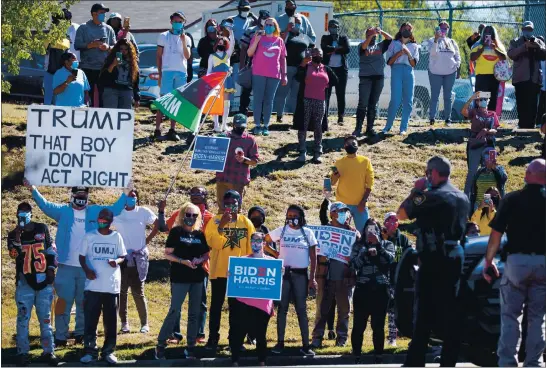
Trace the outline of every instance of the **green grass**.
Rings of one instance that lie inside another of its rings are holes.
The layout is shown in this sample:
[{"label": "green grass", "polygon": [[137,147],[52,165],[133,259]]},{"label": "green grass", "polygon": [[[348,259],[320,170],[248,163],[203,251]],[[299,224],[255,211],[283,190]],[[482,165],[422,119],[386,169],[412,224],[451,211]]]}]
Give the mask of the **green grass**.
[{"label": "green grass", "polygon": [[[297,203],[305,207],[310,224],[319,224],[318,212],[322,197],[321,192],[322,180],[335,160],[343,156],[342,138],[354,129],[355,120],[349,117],[343,127],[331,122],[331,132],[325,136],[324,162],[319,165],[295,163],[296,131],[289,130],[288,117],[284,117],[286,124],[272,124],[270,137],[257,137],[261,158],[260,164],[253,171],[253,180],[245,198],[244,209],[258,203],[267,209],[267,227],[274,228],[283,224],[284,213],[289,204]],[[412,122],[409,137],[394,136],[369,144],[363,139],[359,153],[369,156],[374,167],[376,181],[369,205],[372,216],[382,219],[386,212],[396,210],[411,188],[414,181],[424,173],[427,158],[440,153],[450,159],[454,169],[452,180],[459,188],[463,187],[466,174],[465,145],[463,137],[467,136],[468,124],[455,125],[450,128],[438,127],[431,131],[424,123]],[[187,146],[183,143],[161,142],[150,144],[142,143],[154,131],[153,118],[147,109],[139,109],[135,130],[136,148],[133,155],[135,184],[139,191],[142,204],[155,210],[155,204],[164,194]],[[29,193],[21,184],[24,167],[24,145],[26,106],[2,103],[2,234],[3,238],[14,225],[14,215],[18,202],[31,199]],[[149,306],[150,333],[144,335],[137,332],[118,336],[117,356],[121,359],[149,359],[170,302],[167,264],[161,259],[166,235],[159,235],[150,245],[152,264],[146,290]],[[515,137],[511,132],[512,125],[503,124],[498,135],[501,152],[498,161],[508,169],[507,192],[522,187],[525,164],[540,154],[538,138]],[[3,363],[15,354],[15,328],[16,310],[14,300],[14,262],[8,257],[5,244],[2,248],[2,347]],[[212,210],[216,210],[214,177],[212,173],[189,171],[188,164],[182,171],[168,200],[168,213],[187,201],[187,190],[192,186],[205,184],[209,191]],[[295,312],[291,306],[286,333],[288,347],[294,349],[300,346],[300,335]],[[105,189],[91,189],[90,201],[97,203],[112,203],[119,194],[119,190]],[[51,201],[66,202],[69,198],[68,188],[40,187],[41,192]],[[31,321],[31,338],[32,356],[40,354],[38,323],[34,315]],[[324,348],[318,349],[317,354],[350,354],[350,347],[335,348],[333,342],[325,340]],[[58,356],[69,361],[77,360],[81,355],[81,346],[58,350]],[[133,300],[129,296],[129,322],[135,332],[140,328]],[[227,308],[222,315],[221,344],[227,345],[228,315]],[[53,235],[56,231],[55,222],[36,209],[33,219],[49,224]],[[276,317],[269,322],[268,337],[270,348],[276,343]],[[315,301],[308,300],[308,310],[311,331],[315,312]],[[365,335],[364,352],[372,351],[371,332],[369,327]],[[399,339],[398,347],[387,352],[400,352],[407,348],[408,339]],[[180,347],[168,351],[168,357],[180,357]],[[182,327],[185,335],[187,314],[184,309]],[[383,128],[384,122],[379,120],[377,128]],[[210,131],[212,125],[207,123],[206,130]],[[102,335],[102,327],[99,323],[99,334]]]}]

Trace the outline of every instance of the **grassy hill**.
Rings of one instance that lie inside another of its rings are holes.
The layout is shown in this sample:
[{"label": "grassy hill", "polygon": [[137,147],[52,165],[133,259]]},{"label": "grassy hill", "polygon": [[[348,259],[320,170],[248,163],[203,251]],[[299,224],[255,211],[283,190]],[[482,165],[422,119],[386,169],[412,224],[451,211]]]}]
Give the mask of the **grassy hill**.
[{"label": "grassy hill", "polygon": [[[331,131],[324,136],[324,162],[319,165],[308,163],[304,165],[295,162],[297,142],[296,132],[290,129],[289,117],[285,117],[285,124],[271,124],[271,137],[257,137],[261,159],[258,166],[252,170],[252,182],[245,198],[244,209],[248,210],[253,205],[261,205],[267,209],[267,227],[274,228],[283,224],[286,209],[290,203],[301,204],[306,210],[310,224],[319,224],[318,212],[322,199],[322,180],[335,160],[343,156],[343,137],[353,131],[355,120],[348,118],[342,127],[331,121]],[[386,212],[396,210],[411,188],[415,180],[424,174],[427,159],[438,154],[448,157],[453,165],[453,180],[457,187],[463,188],[466,172],[465,139],[468,135],[468,123],[446,128],[442,124],[430,130],[428,124],[411,122],[408,136],[390,136],[385,139],[361,140],[360,154],[370,157],[375,171],[375,187],[369,202],[371,216],[382,219]],[[135,184],[139,191],[141,204],[155,210],[155,204],[164,194],[187,146],[185,143],[162,142],[150,143],[148,138],[155,128],[148,110],[141,109],[137,115],[133,161],[133,172]],[[21,201],[30,201],[29,192],[22,185],[24,162],[26,120],[26,105],[2,104],[2,234],[3,240],[14,225],[16,206]],[[121,359],[151,358],[158,333],[170,303],[170,291],[168,281],[168,264],[161,259],[166,235],[159,235],[151,245],[151,267],[146,289],[149,305],[150,333],[144,335],[136,332],[118,337],[117,356]],[[512,133],[513,125],[502,124],[498,134],[499,162],[506,167],[509,175],[507,191],[518,189],[523,185],[525,165],[539,155],[540,142],[537,137],[519,137]],[[15,263],[8,256],[5,240],[2,245],[2,364],[15,355],[15,328],[16,310],[14,300]],[[214,175],[208,172],[194,172],[185,167],[179,176],[173,193],[168,198],[167,213],[177,208],[188,199],[186,190],[195,185],[206,185],[213,213],[216,209]],[[287,329],[287,346],[296,350],[300,345],[300,335],[295,312],[291,308]],[[90,201],[96,203],[112,203],[119,194],[119,190],[91,189]],[[69,190],[65,188],[40,187],[40,191],[50,200],[63,203],[69,200]],[[33,355],[41,354],[38,325],[35,315],[31,321],[31,343]],[[325,341],[325,348],[317,350],[319,354],[349,354],[350,346],[335,349],[333,341]],[[75,360],[82,356],[81,346],[59,350],[58,355],[68,360]],[[129,297],[129,321],[134,332],[140,328],[133,300]],[[34,219],[49,225],[53,234],[56,230],[55,222],[35,208]],[[276,318],[272,318],[268,331],[269,346],[276,344]],[[222,321],[221,344],[227,345],[227,308]],[[372,351],[371,332],[369,327],[366,332],[364,351]],[[311,327],[314,319],[315,301],[309,300],[308,305]],[[180,357],[181,346],[168,350],[167,357]],[[398,352],[406,348],[408,341],[401,338],[398,348],[387,352]],[[185,335],[187,314],[184,309],[182,327]],[[378,121],[379,128],[384,127],[384,121]],[[207,124],[206,131],[210,132],[211,124]]]}]

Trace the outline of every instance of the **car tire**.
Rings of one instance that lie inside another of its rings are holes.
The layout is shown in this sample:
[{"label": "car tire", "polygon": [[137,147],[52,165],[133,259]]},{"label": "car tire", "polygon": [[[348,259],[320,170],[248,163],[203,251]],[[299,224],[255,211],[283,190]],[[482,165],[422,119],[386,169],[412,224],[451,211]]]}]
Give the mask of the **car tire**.
[{"label": "car tire", "polygon": [[411,118],[415,120],[422,120],[427,119],[429,111],[429,107],[430,99],[427,89],[420,87],[415,88],[411,117]]}]

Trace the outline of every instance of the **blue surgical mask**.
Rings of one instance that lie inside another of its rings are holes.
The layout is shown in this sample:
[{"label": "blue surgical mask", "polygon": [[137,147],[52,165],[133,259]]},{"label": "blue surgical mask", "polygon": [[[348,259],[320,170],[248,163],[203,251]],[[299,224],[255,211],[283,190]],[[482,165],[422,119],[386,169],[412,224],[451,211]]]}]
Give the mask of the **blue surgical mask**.
[{"label": "blue surgical mask", "polygon": [[488,104],[488,101],[486,100],[480,100],[479,103],[479,107],[483,108],[487,108]]},{"label": "blue surgical mask", "polygon": [[126,205],[131,208],[135,207],[137,203],[137,197],[127,197],[126,201]]},{"label": "blue surgical mask", "polygon": [[532,37],[533,33],[533,31],[530,31],[524,30],[523,29],[522,34],[525,38],[529,38]]},{"label": "blue surgical mask", "polygon": [[337,221],[341,224],[345,224],[347,221],[349,217],[349,212],[347,211],[343,212],[338,212],[338,214]]},{"label": "blue surgical mask", "polygon": [[270,35],[274,33],[275,30],[275,26],[273,25],[266,25],[265,27],[265,31],[266,35]]},{"label": "blue surgical mask", "polygon": [[172,25],[173,34],[178,35],[183,31],[183,27],[184,27],[183,23],[177,22],[173,22]]},{"label": "blue surgical mask", "polygon": [[101,13],[103,14],[98,14],[97,18],[99,22],[104,22],[105,20],[105,13]]},{"label": "blue surgical mask", "polygon": [[21,227],[23,227],[29,223],[30,223],[32,216],[31,212],[20,212],[17,214],[18,220],[18,225]]},{"label": "blue surgical mask", "polygon": [[208,26],[207,28],[207,32],[209,33],[213,33],[216,32],[216,28],[215,27],[211,25],[212,26]]},{"label": "blue surgical mask", "polygon": [[260,253],[263,249],[263,242],[262,240],[256,241],[252,240],[251,242],[251,246],[253,253]]},{"label": "blue surgical mask", "polygon": [[79,62],[77,61],[73,61],[72,66],[72,68],[73,70],[78,69],[79,65]]}]

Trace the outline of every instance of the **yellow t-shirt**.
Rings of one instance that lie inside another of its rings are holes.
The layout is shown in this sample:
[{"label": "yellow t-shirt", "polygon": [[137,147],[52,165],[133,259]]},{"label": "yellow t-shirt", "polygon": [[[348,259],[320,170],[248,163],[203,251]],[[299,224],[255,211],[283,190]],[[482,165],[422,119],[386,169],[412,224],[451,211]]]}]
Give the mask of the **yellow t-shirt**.
[{"label": "yellow t-shirt", "polygon": [[497,62],[499,58],[494,49],[490,48],[485,48],[483,52],[480,56],[476,61],[475,72],[476,75],[483,74],[494,74],[494,67]]},{"label": "yellow t-shirt", "polygon": [[362,199],[367,188],[368,189],[373,190],[374,178],[374,174],[370,159],[362,155],[358,155],[355,157],[350,157],[346,156],[336,161],[335,165],[340,175],[337,185],[336,194],[336,200],[342,202],[347,205],[358,205]]},{"label": "yellow t-shirt", "polygon": [[490,221],[495,217],[496,210],[491,211],[493,212],[488,217],[486,213],[482,218],[482,209],[477,209],[472,216],[471,221],[474,222],[479,225],[480,231],[480,235],[482,236],[486,235],[490,235],[492,230],[489,226]]},{"label": "yellow t-shirt", "polygon": [[222,216],[218,215],[211,219],[207,225],[205,231],[205,235],[208,245],[212,248],[210,254],[210,279],[223,278],[227,278],[228,264],[230,256],[239,257],[248,255],[252,253],[250,237],[255,231],[253,224],[247,217],[239,214],[235,223],[231,223],[226,226],[221,234],[218,231],[218,225]]}]

